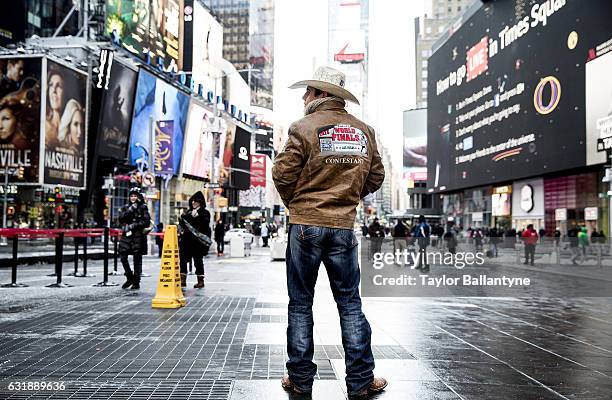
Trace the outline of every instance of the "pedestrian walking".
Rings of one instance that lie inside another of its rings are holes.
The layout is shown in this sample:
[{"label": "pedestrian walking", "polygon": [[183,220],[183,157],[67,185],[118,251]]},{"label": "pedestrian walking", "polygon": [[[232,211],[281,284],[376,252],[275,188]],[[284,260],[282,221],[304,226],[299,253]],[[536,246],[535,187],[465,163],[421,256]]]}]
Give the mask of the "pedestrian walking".
[{"label": "pedestrian walking", "polygon": [[554,239],[555,247],[558,248],[560,243],[561,237],[561,232],[559,227],[558,226],[555,230],[554,235]]},{"label": "pedestrian walking", "polygon": [[263,223],[262,221],[261,231],[261,235],[263,244],[262,247],[268,247],[268,243],[269,237],[270,232],[268,224],[264,221]]},{"label": "pedestrian walking", "polygon": [[199,289],[204,287],[204,282],[205,274],[203,260],[211,244],[210,213],[205,207],[205,199],[202,192],[198,191],[188,200],[189,208],[179,217],[180,235],[179,241],[180,259],[180,270],[181,286],[186,288],[187,272],[187,263],[192,262],[195,267],[197,278],[197,283],[193,287]]},{"label": "pedestrian walking", "polygon": [[500,233],[496,227],[491,228],[488,233],[489,239],[489,250],[487,255],[491,257],[498,257],[498,247],[500,240]]},{"label": "pedestrian walking", "polygon": [[312,360],[314,351],[312,306],[318,269],[323,260],[339,312],[345,356],[347,392],[350,398],[366,396],[371,393],[380,392],[388,385],[386,379],[373,377],[374,359],[371,347],[371,328],[362,310],[359,292],[360,274],[358,260],[357,240],[353,230],[357,207],[361,199],[380,188],[384,179],[384,168],[378,151],[373,128],[346,112],[346,99],[358,103],[357,99],[344,88],[346,79],[344,73],[328,67],[317,68],[312,80],[297,82],[292,88],[307,87],[304,95],[305,117],[290,125],[288,138],[284,149],[276,158],[273,169],[273,180],[283,202],[290,212],[290,222],[287,255],[287,281],[289,298],[287,340],[288,361],[286,365],[289,374],[282,378],[282,387],[293,393],[311,393],[317,366]]},{"label": "pedestrian walking", "polygon": [[536,245],[539,239],[537,231],[534,229],[533,224],[529,224],[526,228],[521,235],[523,242],[524,242],[525,260],[524,264],[527,265],[527,264],[534,265],[534,259],[535,255]]},{"label": "pedestrian walking", "polygon": [[373,222],[369,225],[368,229],[368,233],[370,238],[370,259],[372,259],[375,253],[381,253],[382,245],[385,235],[384,230],[378,219],[379,218],[374,218]]},{"label": "pedestrian walking", "polygon": [[395,255],[397,251],[402,252],[407,249],[407,239],[409,236],[409,230],[406,225],[403,219],[398,219],[396,224],[393,228],[392,234],[393,238],[394,250]]},{"label": "pedestrian walking", "polygon": [[472,234],[474,243],[475,251],[482,251],[483,249],[483,234],[481,229],[479,228],[478,228],[474,230]]},{"label": "pedestrian walking", "polygon": [[457,249],[458,240],[457,239],[457,234],[454,228],[450,225],[449,224],[447,231],[445,232],[443,237],[449,252],[452,254],[455,254]]},{"label": "pedestrian walking", "polygon": [[[118,220],[122,227],[122,234],[119,243],[118,250],[126,278],[126,282],[122,286],[123,289],[139,289],[142,270],[142,256],[147,254],[147,240],[145,231],[151,224],[150,214],[139,189],[133,187],[129,193],[129,200],[128,204],[120,209]],[[130,267],[128,256],[133,256],[133,271]]]},{"label": "pedestrian walking", "polygon": [[578,234],[580,230],[575,226],[568,230],[567,234],[571,256],[570,261],[571,259],[572,264],[577,265],[577,260],[580,255],[580,251],[578,239]]},{"label": "pedestrian walking", "polygon": [[219,219],[216,224],[214,230],[214,237],[215,241],[217,244],[217,255],[218,257],[223,256],[224,252],[224,244],[225,230],[225,226],[222,221],[223,220]]},{"label": "pedestrian walking", "polygon": [[430,269],[427,258],[427,248],[430,243],[431,229],[424,216],[420,215],[418,219],[418,224],[414,228],[414,234],[418,248],[419,255],[417,264],[415,269],[419,269],[423,272],[429,272]]},{"label": "pedestrian walking", "polygon": [[582,227],[579,232],[578,235],[578,242],[579,244],[582,261],[586,261],[587,255],[587,249],[589,245],[589,238],[586,227]]}]

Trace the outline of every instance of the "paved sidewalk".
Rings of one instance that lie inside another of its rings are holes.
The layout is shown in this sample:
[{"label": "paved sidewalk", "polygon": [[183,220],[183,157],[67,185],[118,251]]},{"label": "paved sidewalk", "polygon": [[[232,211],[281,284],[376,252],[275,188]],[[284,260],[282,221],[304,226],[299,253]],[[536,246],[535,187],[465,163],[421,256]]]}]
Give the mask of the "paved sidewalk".
[{"label": "paved sidewalk", "polygon": [[[147,256],[144,270],[153,276],[143,279],[141,291],[123,290],[118,287],[96,288],[89,286],[101,280],[101,262],[91,262],[88,270],[98,276],[87,278],[63,277],[74,288],[52,289],[43,286],[53,282],[51,265],[19,267],[20,280],[31,287],[0,290],[0,398],[14,399],[177,399],[270,400],[295,398],[282,391],[279,384],[286,358],[287,301],[284,262],[270,262],[265,249],[256,248],[250,258],[238,259],[209,257],[206,261],[206,289],[192,289],[196,276],[189,276],[186,308],[174,310],[151,309],[160,260]],[[364,310],[372,326],[376,373],[390,379],[388,390],[375,399],[606,399],[612,391],[612,303],[611,299],[485,298],[363,298]],[[325,273],[321,270],[315,301],[315,362],[319,365],[312,399],[345,399],[344,366],[338,317]],[[63,382],[66,389],[55,391],[30,390],[8,391],[10,382]],[[0,283],[9,281],[10,269],[0,269]],[[122,275],[110,279],[122,283]],[[69,262],[63,272],[71,270]]]}]

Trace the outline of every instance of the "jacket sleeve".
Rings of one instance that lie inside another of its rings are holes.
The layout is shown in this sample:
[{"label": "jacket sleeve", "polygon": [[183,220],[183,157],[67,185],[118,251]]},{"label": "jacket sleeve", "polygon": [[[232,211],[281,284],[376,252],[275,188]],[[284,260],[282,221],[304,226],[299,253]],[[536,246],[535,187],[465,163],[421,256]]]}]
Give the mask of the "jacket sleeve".
[{"label": "jacket sleeve", "polygon": [[368,194],[376,192],[382,185],[385,176],[385,172],[381,157],[378,151],[373,128],[372,131],[372,143],[373,153],[372,161],[370,165],[370,169],[368,174],[364,185],[361,192],[360,198],[365,198]]},{"label": "jacket sleeve", "polygon": [[144,229],[149,227],[151,222],[151,218],[148,209],[146,205],[142,205],[142,212],[139,216],[139,217],[132,225],[132,230],[138,231],[142,231]]},{"label": "jacket sleeve", "polygon": [[306,154],[305,144],[298,134],[294,124],[289,129],[287,141],[283,150],[276,158],[272,171],[272,175],[274,183],[285,206],[288,206],[293,196],[296,185],[306,160],[305,154]]},{"label": "jacket sleeve", "polygon": [[208,210],[204,210],[202,217],[201,230],[202,233],[210,237],[211,236],[211,232],[210,223],[211,215],[209,211]]}]

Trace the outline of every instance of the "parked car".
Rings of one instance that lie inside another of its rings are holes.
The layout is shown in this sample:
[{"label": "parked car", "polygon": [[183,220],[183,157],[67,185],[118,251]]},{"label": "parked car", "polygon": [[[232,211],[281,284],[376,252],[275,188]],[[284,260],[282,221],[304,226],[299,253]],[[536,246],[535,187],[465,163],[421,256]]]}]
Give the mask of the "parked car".
[{"label": "parked car", "polygon": [[232,238],[235,237],[242,237],[245,243],[249,243],[252,244],[254,239],[254,236],[245,229],[243,228],[233,228],[235,229],[231,229],[225,233],[224,240],[224,244],[229,244]]}]

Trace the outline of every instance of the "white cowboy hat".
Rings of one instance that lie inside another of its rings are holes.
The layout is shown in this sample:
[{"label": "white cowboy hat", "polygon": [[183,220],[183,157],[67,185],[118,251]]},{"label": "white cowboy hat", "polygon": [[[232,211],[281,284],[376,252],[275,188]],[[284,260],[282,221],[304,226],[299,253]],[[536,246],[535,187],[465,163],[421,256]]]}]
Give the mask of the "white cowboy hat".
[{"label": "white cowboy hat", "polygon": [[288,87],[292,89],[307,87],[309,86],[315,88],[333,95],[355,103],[360,104],[356,97],[354,95],[344,88],[346,77],[344,73],[331,67],[321,66],[315,71],[312,79],[299,81]]}]

